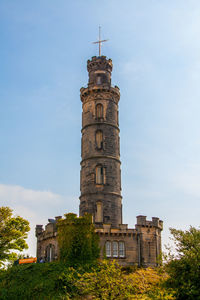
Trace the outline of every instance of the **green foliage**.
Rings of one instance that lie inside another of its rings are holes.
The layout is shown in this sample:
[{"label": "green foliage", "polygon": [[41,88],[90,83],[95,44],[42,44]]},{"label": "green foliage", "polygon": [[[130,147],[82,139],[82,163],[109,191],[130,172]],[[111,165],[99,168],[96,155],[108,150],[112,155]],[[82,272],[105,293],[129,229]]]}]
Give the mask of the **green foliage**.
[{"label": "green foliage", "polygon": [[96,260],[99,256],[100,249],[99,248],[99,238],[95,232],[94,224],[93,226],[92,221],[92,217],[88,214],[82,217],[78,217],[74,214],[70,213],[65,215],[65,219],[59,220],[58,225],[58,241],[60,252],[59,259],[70,266],[74,266],[78,264],[83,264],[90,263]]},{"label": "green foliage", "polygon": [[177,252],[177,256],[171,255],[168,260],[166,267],[166,269],[169,275],[168,285],[176,290],[177,298],[182,300],[187,299],[187,300],[200,299],[200,230],[192,227],[187,231],[178,230],[170,228],[176,247]]},{"label": "green foliage", "polygon": [[0,274],[0,299],[5,300],[22,300],[71,299],[106,299],[110,300],[115,299],[124,300],[128,299],[143,300],[170,300],[175,299],[171,290],[165,288],[165,282],[167,279],[167,275],[159,269],[139,269],[134,272],[129,274],[125,274],[120,266],[114,262],[110,262],[107,260],[91,265],[87,265],[76,267],[68,267],[61,262],[46,263],[40,264],[22,265],[14,266]]},{"label": "green foliage", "polygon": [[54,299],[62,299],[59,298],[62,293],[56,285],[56,281],[64,270],[67,274],[67,269],[62,264],[56,263],[45,263],[41,264],[37,264],[31,264],[14,266],[0,274],[0,299],[5,300],[32,300],[39,299],[37,300]]},{"label": "green foliage", "polygon": [[106,260],[101,263],[98,268],[94,268],[89,272],[84,273],[80,279],[76,284],[83,295],[90,295],[94,298],[91,299],[117,299],[121,300],[130,299],[144,299],[148,300],[153,299],[157,299],[170,300],[175,299],[171,290],[165,288],[164,283],[167,277],[166,273],[160,273],[159,269],[139,269],[133,273],[128,275],[123,272],[121,267],[115,262]]},{"label": "green foliage", "polygon": [[28,248],[27,244],[25,240],[27,237],[27,233],[30,229],[28,221],[19,216],[13,217],[12,214],[12,210],[8,207],[0,207],[0,267],[2,267],[6,261],[13,261],[17,256],[18,255],[12,251],[15,250],[21,251]]}]

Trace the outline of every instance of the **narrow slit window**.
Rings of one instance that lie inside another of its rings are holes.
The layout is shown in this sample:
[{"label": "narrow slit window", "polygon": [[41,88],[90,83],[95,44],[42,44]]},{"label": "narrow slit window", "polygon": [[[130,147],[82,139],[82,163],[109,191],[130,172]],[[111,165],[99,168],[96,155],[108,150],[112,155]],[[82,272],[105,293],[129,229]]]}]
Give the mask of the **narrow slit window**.
[{"label": "narrow slit window", "polygon": [[96,219],[95,217],[96,221],[97,222],[102,222],[103,220],[103,215],[102,206],[102,202],[98,201],[96,204],[97,209],[96,212]]},{"label": "narrow slit window", "polygon": [[125,246],[124,242],[119,242],[119,257],[125,257]]},{"label": "narrow slit window", "polygon": [[106,257],[111,257],[111,242],[109,241],[107,241],[105,245],[106,255]]},{"label": "narrow slit window", "polygon": [[151,251],[150,242],[148,242],[148,247],[149,257],[151,257]]},{"label": "narrow slit window", "polygon": [[99,104],[96,105],[96,118],[98,119],[103,118],[103,105],[99,103]]},{"label": "narrow slit window", "polygon": [[113,257],[118,257],[118,242],[113,242]]},{"label": "narrow slit window", "polygon": [[104,175],[105,171],[104,173],[104,168],[101,166],[97,166],[96,169],[96,184],[104,184]]},{"label": "narrow slit window", "polygon": [[101,130],[97,130],[99,131],[96,131],[96,145],[98,149],[102,149],[103,147],[103,134]]},{"label": "narrow slit window", "polygon": [[101,83],[101,76],[97,76],[96,83],[97,81],[97,85],[100,85]]}]

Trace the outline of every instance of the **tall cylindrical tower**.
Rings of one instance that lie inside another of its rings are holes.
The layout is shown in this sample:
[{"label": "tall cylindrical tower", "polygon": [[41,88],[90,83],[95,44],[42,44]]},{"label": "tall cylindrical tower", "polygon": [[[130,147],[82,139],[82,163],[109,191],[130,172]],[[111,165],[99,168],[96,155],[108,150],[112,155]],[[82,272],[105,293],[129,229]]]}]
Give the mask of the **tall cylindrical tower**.
[{"label": "tall cylindrical tower", "polygon": [[94,219],[95,224],[108,223],[115,227],[122,223],[122,207],[121,186],[120,153],[118,114],[118,104],[120,97],[119,87],[111,87],[112,60],[108,59],[104,56],[98,56],[88,60],[87,67],[89,75],[88,88],[81,88],[82,114],[82,145],[81,154],[82,158],[81,165],[81,175],[80,186],[81,190],[80,203],[80,216],[87,212],[92,214]]}]

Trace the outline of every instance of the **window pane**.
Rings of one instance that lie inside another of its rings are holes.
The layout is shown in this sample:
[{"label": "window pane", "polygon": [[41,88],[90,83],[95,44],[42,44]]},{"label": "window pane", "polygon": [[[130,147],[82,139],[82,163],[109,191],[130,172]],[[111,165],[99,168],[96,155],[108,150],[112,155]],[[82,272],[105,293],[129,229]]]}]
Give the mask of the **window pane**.
[{"label": "window pane", "polygon": [[105,246],[106,250],[106,257],[111,257],[111,242],[109,241],[106,242],[106,248]]},{"label": "window pane", "polygon": [[103,137],[102,130],[101,132],[100,130],[96,132],[96,141],[97,147],[98,149],[102,149],[103,143]]},{"label": "window pane", "polygon": [[96,169],[96,184],[104,184],[104,179],[103,181],[104,175],[104,168],[102,166],[98,166]]},{"label": "window pane", "polygon": [[97,76],[97,85],[100,85],[101,83],[101,76]]},{"label": "window pane", "polygon": [[125,257],[125,246],[124,242],[119,242],[119,257]]},{"label": "window pane", "polygon": [[96,117],[99,118],[103,118],[103,105],[101,104],[97,104],[96,107]]},{"label": "window pane", "polygon": [[113,242],[113,257],[118,257],[118,242]]}]

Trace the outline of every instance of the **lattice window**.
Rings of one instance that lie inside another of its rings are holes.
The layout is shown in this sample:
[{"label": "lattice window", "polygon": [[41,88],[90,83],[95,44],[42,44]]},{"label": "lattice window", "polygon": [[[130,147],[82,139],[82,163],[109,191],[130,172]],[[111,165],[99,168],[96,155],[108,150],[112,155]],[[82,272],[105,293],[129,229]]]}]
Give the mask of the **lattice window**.
[{"label": "lattice window", "polygon": [[125,243],[123,242],[119,242],[119,257],[125,257]]},{"label": "lattice window", "polygon": [[108,241],[105,243],[106,257],[111,257],[111,243],[112,242]]},{"label": "lattice window", "polygon": [[114,240],[113,245],[113,250],[112,248],[113,252],[113,257],[118,257],[118,242],[115,242]]}]

